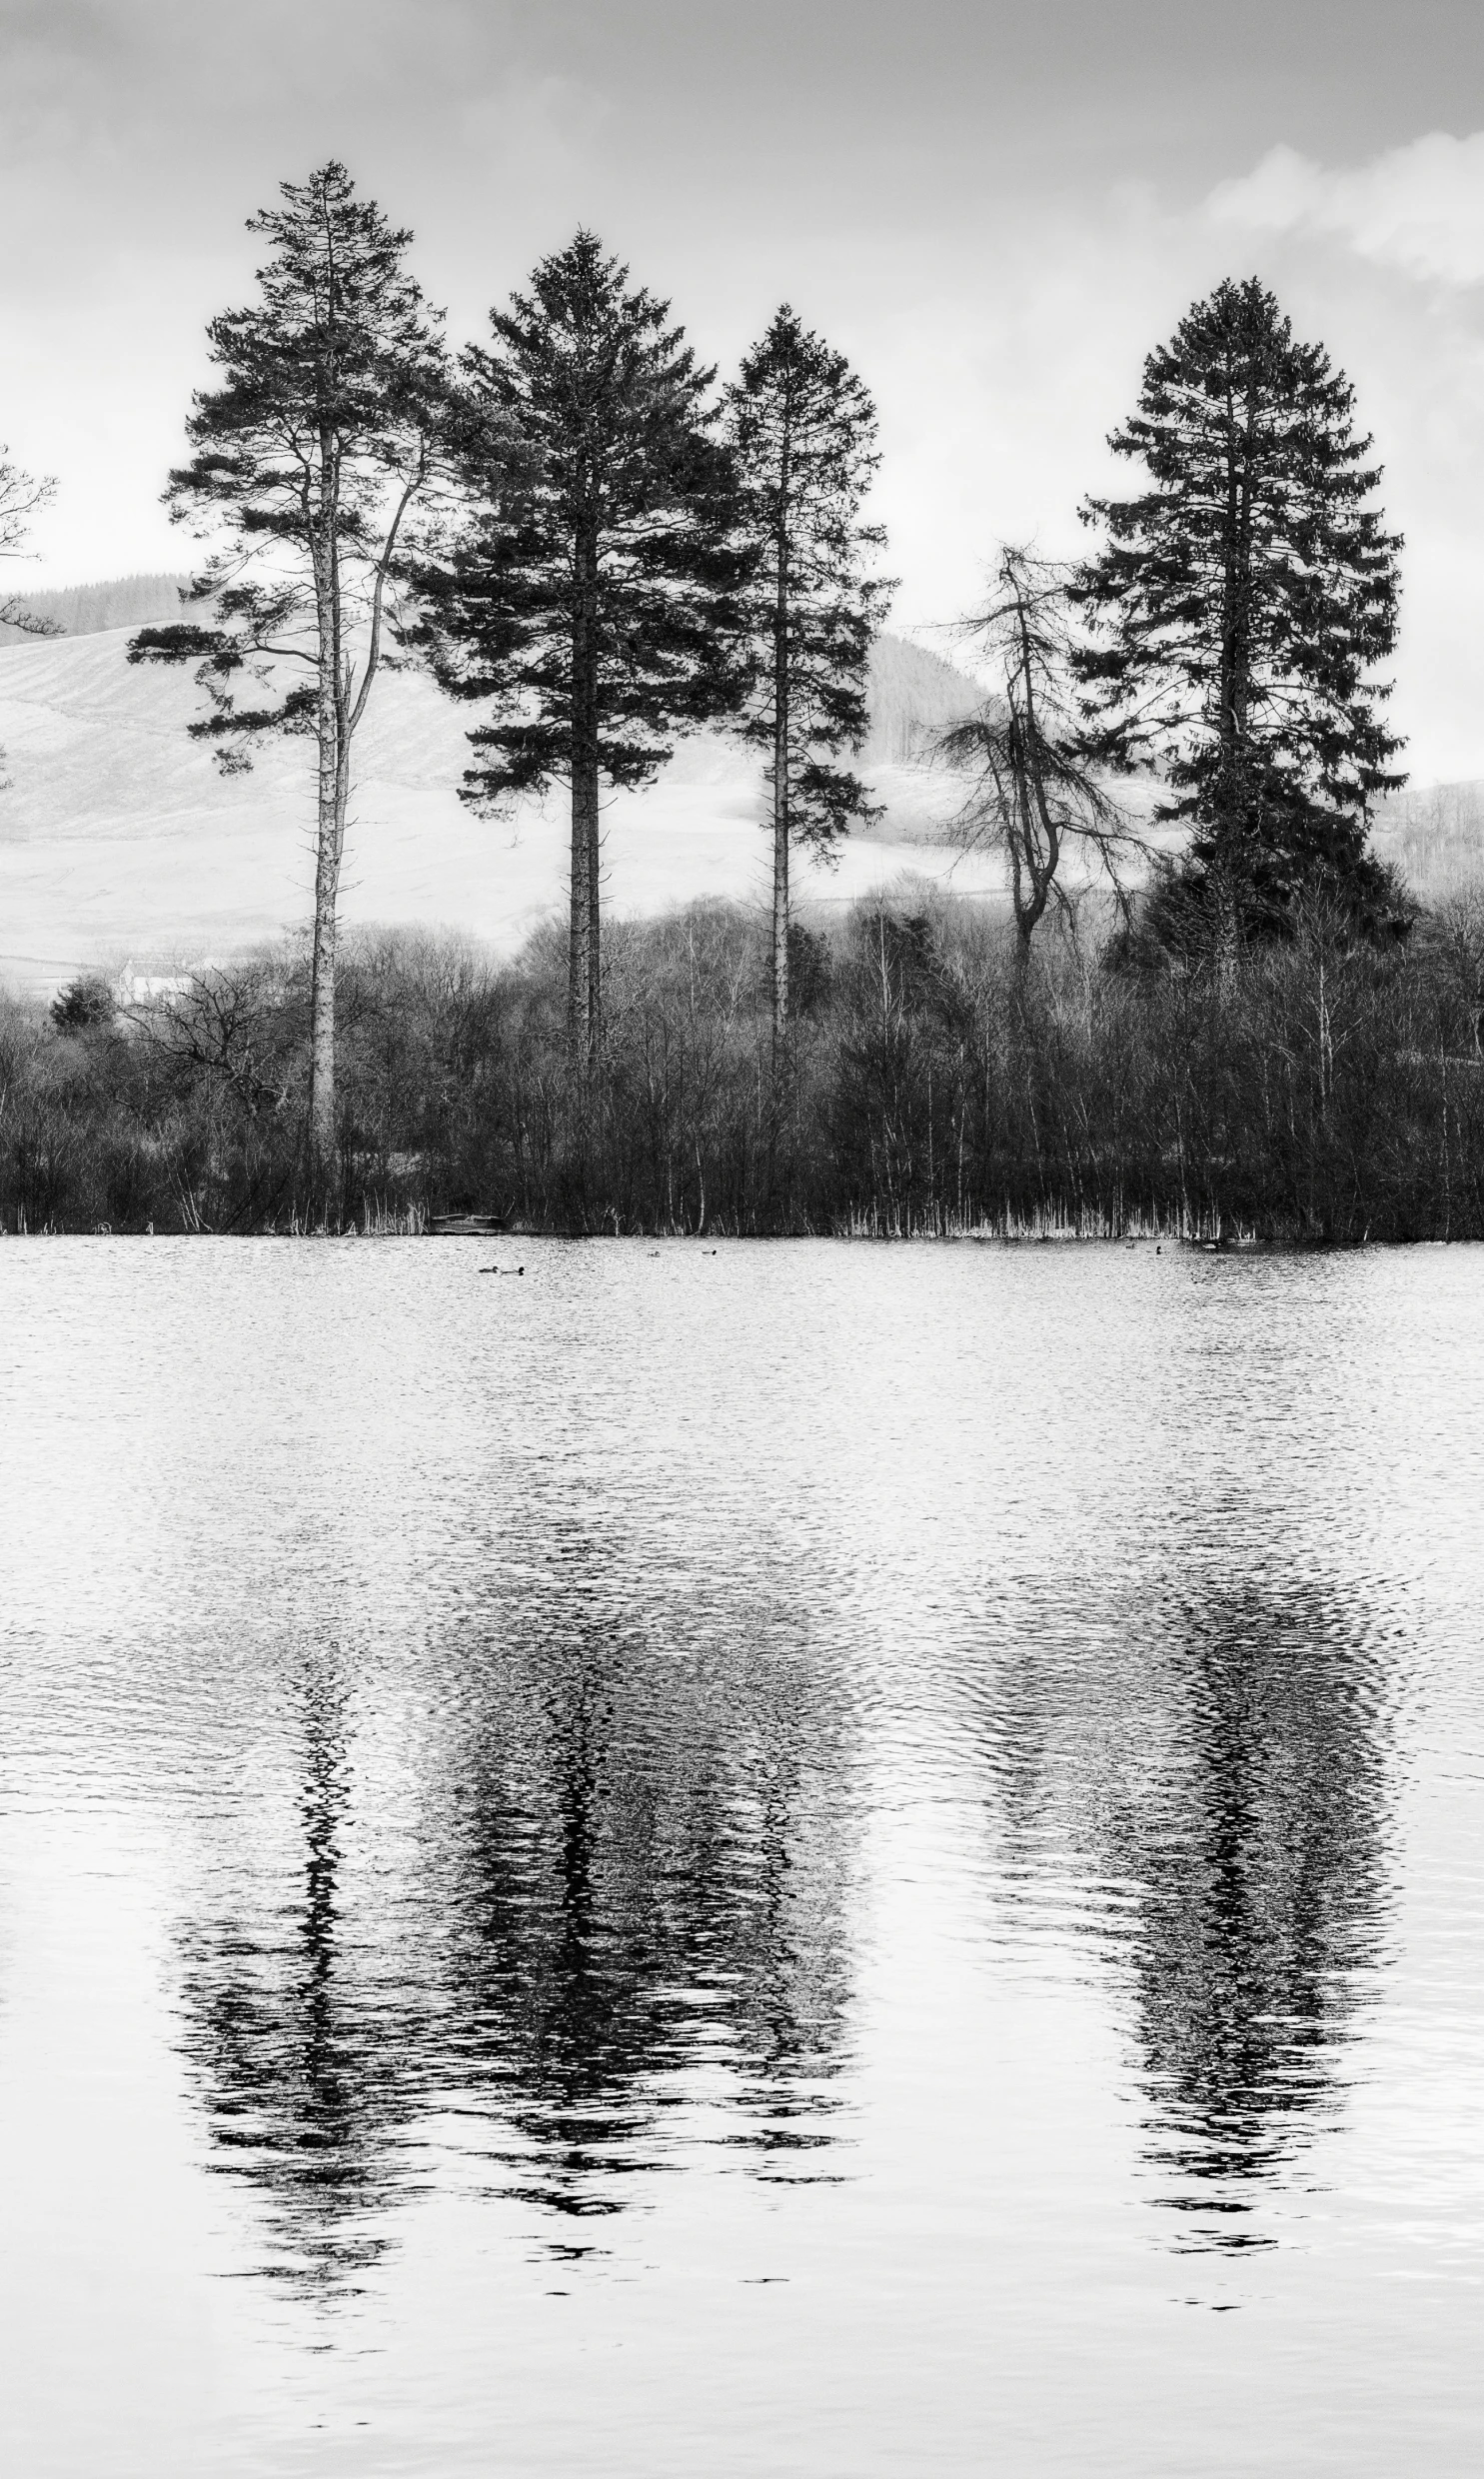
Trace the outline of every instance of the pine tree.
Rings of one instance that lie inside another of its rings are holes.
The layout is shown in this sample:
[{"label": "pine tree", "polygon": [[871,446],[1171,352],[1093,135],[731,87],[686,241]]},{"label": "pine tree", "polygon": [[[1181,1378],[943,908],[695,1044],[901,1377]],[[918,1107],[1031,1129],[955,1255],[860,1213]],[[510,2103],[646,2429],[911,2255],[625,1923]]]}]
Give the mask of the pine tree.
[{"label": "pine tree", "polygon": [[247,228],[272,244],[255,304],[219,315],[208,328],[210,355],[223,383],[196,396],[186,430],[195,457],[171,475],[165,499],[174,519],[223,538],[186,598],[209,607],[208,621],[142,630],[130,644],[130,661],[195,662],[211,708],[189,730],[214,745],[224,772],[247,769],[254,740],[265,733],[307,734],[317,742],[317,855],[312,967],[309,1138],[311,1198],[323,1206],[335,1154],[335,989],[339,883],[345,840],[352,745],[384,653],[386,605],[410,508],[435,485],[447,390],[440,324],[405,265],[411,234],[391,227],[375,203],[358,197],[346,168],[332,161],[302,185],[282,183],[283,206],[255,215]]},{"label": "pine tree", "polygon": [[1116,455],[1144,462],[1151,486],[1130,499],[1088,500],[1083,519],[1106,527],[1107,543],[1074,588],[1095,642],[1079,658],[1095,753],[1123,770],[1154,766],[1167,788],[1157,816],[1190,826],[1184,891],[1227,956],[1240,936],[1280,929],[1301,892],[1324,892],[1365,920],[1386,902],[1386,877],[1366,852],[1368,811],[1376,796],[1405,780],[1388,765],[1400,746],[1379,717],[1388,689],[1370,674],[1396,643],[1399,542],[1368,502],[1381,477],[1353,428],[1353,389],[1320,347],[1299,343],[1273,297],[1256,281],[1221,284],[1147,360],[1136,414],[1109,441]]},{"label": "pine tree", "polygon": [[741,694],[736,593],[745,574],[731,461],[714,434],[713,372],[700,366],[665,304],[638,287],[592,233],[581,230],[566,249],[542,262],[506,312],[491,312],[494,345],[465,353],[457,454],[468,507],[456,532],[418,568],[423,620],[408,636],[427,651],[438,679],[457,697],[494,701],[494,714],[469,732],[473,755],[462,797],[488,812],[517,795],[567,783],[571,801],[570,1047],[575,1068],[594,1069],[602,1047],[600,787],[644,785],[670,757],[676,736],[732,710]]},{"label": "pine tree", "polygon": [[774,1055],[785,1036],[788,1006],[789,860],[797,844],[827,853],[852,822],[878,816],[860,779],[834,762],[842,752],[859,750],[869,729],[866,697],[870,646],[890,600],[891,583],[868,574],[869,560],[884,545],[883,529],[860,523],[860,507],[879,462],[873,401],[845,359],[808,331],[784,304],[727,392],[728,433],[738,461],[756,566],[746,603],[754,682],[740,726],[746,740],[766,751],[773,837],[772,998]]}]

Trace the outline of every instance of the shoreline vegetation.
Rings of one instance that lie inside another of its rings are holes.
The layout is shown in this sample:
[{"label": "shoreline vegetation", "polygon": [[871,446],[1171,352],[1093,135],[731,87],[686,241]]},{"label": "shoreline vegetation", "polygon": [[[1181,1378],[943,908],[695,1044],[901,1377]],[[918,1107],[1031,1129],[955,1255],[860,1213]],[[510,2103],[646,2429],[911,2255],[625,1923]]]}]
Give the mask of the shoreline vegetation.
[{"label": "shoreline vegetation", "polygon": [[[388,1233],[476,1215],[529,1234],[1170,1237],[1220,1246],[1484,1238],[1484,876],[1430,900],[1372,845],[1376,816],[1405,786],[1384,668],[1396,650],[1402,555],[1350,383],[1256,278],[1220,282],[1146,358],[1134,410],[1107,441],[1131,488],[1080,504],[1092,540],[1080,563],[999,544],[984,606],[959,625],[980,674],[914,753],[958,776],[949,840],[1003,866],[1003,903],[914,886],[809,917],[795,901],[795,865],[884,814],[858,759],[871,739],[871,653],[894,592],[868,502],[880,459],[868,386],[785,302],[728,383],[699,362],[672,310],[582,229],[456,354],[410,268],[411,239],[331,161],[248,224],[268,248],[253,300],[208,324],[213,384],[195,394],[166,503],[210,548],[172,623],[139,628],[129,663],[192,667],[203,704],[185,729],[233,776],[278,735],[315,748],[313,927],[300,943],[137,983],[74,982],[47,1010],[0,1002],[0,1217],[9,1231]],[[460,797],[482,817],[560,789],[571,808],[569,910],[507,963],[455,935],[347,931],[340,894],[362,722],[375,685],[397,665],[418,664],[470,718]],[[643,790],[696,731],[721,731],[754,752],[773,845],[770,917],[713,901],[640,922],[609,919],[603,894],[604,789]],[[0,461],[0,549],[13,555],[51,487]],[[0,618],[44,635],[63,623],[10,600]],[[1153,799],[1146,819],[1117,796],[1137,782]]]},{"label": "shoreline vegetation", "polygon": [[771,922],[737,905],[699,904],[654,921],[612,923],[605,952],[603,1080],[573,1082],[567,1035],[567,955],[560,921],[505,963],[451,933],[348,935],[341,974],[341,1141],[337,1190],[306,1214],[305,1141],[312,962],[307,942],[172,978],[150,998],[123,1004],[104,981],[77,984],[50,1007],[0,1001],[0,1220],[8,1232],[411,1233],[438,1215],[489,1214],[519,1233],[585,1235],[1150,1238],[1270,1245],[1484,1238],[1484,892],[1464,892],[1418,915],[1405,939],[1379,946],[1322,904],[1301,911],[1289,938],[1242,951],[1231,974],[1148,967],[1109,901],[1092,894],[1024,957],[1004,909],[914,886],[790,933],[788,1038],[781,1073],[773,1046]]}]

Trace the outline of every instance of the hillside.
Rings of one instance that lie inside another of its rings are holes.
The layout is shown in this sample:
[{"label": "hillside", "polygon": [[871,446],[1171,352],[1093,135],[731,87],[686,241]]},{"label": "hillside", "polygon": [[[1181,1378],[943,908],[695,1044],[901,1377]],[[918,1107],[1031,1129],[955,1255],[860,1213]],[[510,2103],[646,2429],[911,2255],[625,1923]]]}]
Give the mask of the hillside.
[{"label": "hillside", "polygon": [[[312,889],[312,778],[308,743],[267,744],[250,776],[224,780],[185,729],[201,704],[190,676],[126,664],[129,630],[175,611],[178,577],[118,580],[34,600],[68,635],[0,646],[0,737],[7,788],[0,792],[0,981],[46,991],[88,968],[225,954],[304,922]],[[346,921],[458,925],[508,952],[564,900],[567,830],[560,799],[495,822],[475,818],[458,798],[467,719],[417,673],[385,676],[361,737],[344,887]],[[914,872],[968,891],[1000,891],[1003,877],[993,861],[960,858],[944,839],[960,788],[919,759],[932,730],[972,706],[974,684],[926,648],[885,635],[872,651],[870,736],[861,762],[886,810],[876,827],[850,838],[834,871],[801,860],[795,881],[803,904],[839,904]],[[651,790],[612,797],[606,812],[607,900],[619,913],[647,913],[704,895],[765,903],[769,865],[760,770],[753,757],[720,734],[689,741]],[[1484,847],[1484,785],[1459,785],[1401,794],[1378,817],[1375,845],[1428,898],[1478,876]],[[100,626],[125,607],[125,626]]]},{"label": "hillside", "polygon": [[1439,902],[1484,878],[1484,783],[1472,781],[1405,790],[1379,807],[1372,838],[1377,854],[1397,867],[1417,895],[1427,902]]},{"label": "hillside", "polygon": [[[43,621],[68,638],[171,622],[180,616],[180,591],[189,581],[183,573],[137,575],[31,594],[18,591],[15,599],[29,614]],[[0,645],[32,642],[29,633],[9,624],[0,624]]]},{"label": "hillside", "polygon": [[899,766],[922,758],[934,730],[962,719],[975,706],[979,694],[975,684],[943,659],[911,642],[886,634],[877,638],[871,652],[870,685],[871,730],[864,754],[866,764]]},{"label": "hillside", "polygon": [[[86,630],[89,595],[135,594],[128,627],[0,647],[0,736],[9,788],[0,794],[0,979],[45,990],[90,967],[227,953],[304,921],[312,889],[312,778],[308,743],[268,743],[250,776],[224,779],[186,729],[201,701],[190,675],[127,665],[128,630],[143,619],[139,596],[178,581],[158,578],[78,591],[71,623]],[[481,821],[458,798],[467,720],[421,675],[400,671],[380,681],[357,747],[357,776],[344,882],[345,919],[458,925],[507,951],[564,900],[567,829],[560,802],[524,805],[510,821]],[[735,742],[713,734],[686,743],[653,789],[612,797],[605,816],[608,900],[619,912],[640,913],[706,895],[764,902],[769,876],[759,768]],[[923,728],[973,701],[973,686],[926,650],[886,638],[875,652],[868,771],[887,812],[878,826],[847,844],[835,871],[801,862],[797,880],[803,901],[845,902],[912,869],[976,890],[999,886],[994,864],[962,861],[940,841],[957,796],[952,783],[907,762]]]}]

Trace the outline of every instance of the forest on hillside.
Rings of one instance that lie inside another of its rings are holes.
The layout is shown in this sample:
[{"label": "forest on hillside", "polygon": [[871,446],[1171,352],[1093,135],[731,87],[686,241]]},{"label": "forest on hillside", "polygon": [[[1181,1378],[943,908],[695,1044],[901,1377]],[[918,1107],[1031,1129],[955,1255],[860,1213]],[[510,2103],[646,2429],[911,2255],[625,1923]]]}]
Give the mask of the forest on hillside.
[{"label": "forest on hillside", "polygon": [[22,643],[39,633],[72,637],[177,620],[183,593],[192,582],[187,574],[167,572],[133,575],[63,588],[33,591],[13,597],[17,616],[0,619],[0,644]]},{"label": "forest on hillside", "polygon": [[[1086,556],[1056,563],[1024,543],[992,548],[982,603],[958,624],[971,682],[884,635],[893,588],[870,496],[881,459],[872,396],[846,358],[783,304],[728,380],[699,364],[681,323],[588,231],[547,259],[458,355],[410,269],[410,242],[333,162],[251,222],[268,251],[256,299],[209,325],[214,383],[194,397],[168,504],[213,547],[183,599],[171,579],[131,582],[165,606],[132,636],[131,662],[191,667],[202,697],[191,731],[234,774],[275,734],[313,748],[314,903],[303,945],[168,978],[142,999],[84,978],[44,1012],[11,1005],[0,1021],[0,1209],[11,1229],[408,1230],[451,1208],[560,1231],[1174,1232],[1226,1241],[1484,1236],[1484,916],[1468,800],[1409,801],[1385,668],[1396,648],[1402,559],[1349,382],[1256,279],[1221,282],[1147,357],[1135,406],[1108,442],[1130,489],[1082,503]],[[504,966],[454,938],[345,936],[339,902],[362,717],[389,662],[420,664],[469,721],[461,796],[482,816],[559,791],[572,820],[565,917]],[[610,920],[604,894],[604,799],[654,782],[684,736],[728,732],[755,763],[772,863],[766,916],[711,904],[646,924]],[[798,914],[796,862],[874,827],[871,759],[949,769],[959,797],[945,833],[1003,867],[1001,906],[903,892],[825,927]],[[0,548],[13,551],[47,489],[0,460]],[[84,591],[52,613],[0,606],[23,632],[98,625]]]}]

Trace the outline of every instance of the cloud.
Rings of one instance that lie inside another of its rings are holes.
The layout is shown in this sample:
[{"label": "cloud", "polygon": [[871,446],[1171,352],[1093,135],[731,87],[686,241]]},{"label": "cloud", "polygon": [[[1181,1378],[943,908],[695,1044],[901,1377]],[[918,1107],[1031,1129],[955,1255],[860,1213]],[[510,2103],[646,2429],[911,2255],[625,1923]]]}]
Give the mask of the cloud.
[{"label": "cloud", "polygon": [[1359,169],[1326,169],[1284,146],[1275,147],[1247,177],[1219,184],[1206,201],[1206,213],[1218,227],[1264,235],[1333,235],[1366,261],[1453,288],[1484,282],[1484,131],[1461,138],[1436,132],[1386,153]]}]

